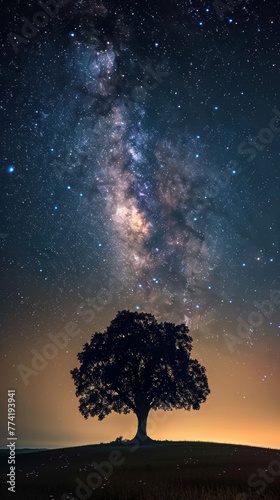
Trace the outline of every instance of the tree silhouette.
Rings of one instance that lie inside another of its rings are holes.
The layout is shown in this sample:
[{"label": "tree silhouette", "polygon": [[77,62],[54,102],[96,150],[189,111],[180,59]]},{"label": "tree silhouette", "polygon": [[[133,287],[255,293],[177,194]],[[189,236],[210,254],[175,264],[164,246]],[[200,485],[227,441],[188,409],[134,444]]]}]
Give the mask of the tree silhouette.
[{"label": "tree silhouette", "polygon": [[150,410],[195,409],[200,409],[200,404],[205,401],[210,392],[204,366],[200,365],[198,361],[190,358],[192,338],[188,334],[190,329],[184,324],[177,325],[167,322],[158,322],[152,314],[133,312],[125,310],[118,312],[115,318],[103,333],[98,332],[92,335],[91,342],[84,345],[83,350],[77,356],[81,366],[70,371],[76,386],[76,395],[79,399],[79,410],[86,419],[90,416],[96,417],[101,420],[113,411],[126,414],[132,411],[138,416],[138,428],[135,438],[144,443],[151,441],[146,434],[147,418]]}]

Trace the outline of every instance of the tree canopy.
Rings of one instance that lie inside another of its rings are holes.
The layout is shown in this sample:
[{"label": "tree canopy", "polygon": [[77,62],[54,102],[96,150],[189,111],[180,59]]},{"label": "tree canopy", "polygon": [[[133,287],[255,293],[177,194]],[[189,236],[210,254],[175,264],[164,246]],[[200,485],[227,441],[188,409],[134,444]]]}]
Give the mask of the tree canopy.
[{"label": "tree canopy", "polygon": [[166,322],[158,322],[152,314],[148,313],[125,310],[119,312],[104,332],[98,332],[92,335],[90,343],[86,343],[77,357],[81,366],[70,371],[76,386],[76,395],[79,399],[79,410],[86,419],[90,416],[102,420],[113,411],[126,414],[133,411],[138,417],[138,430],[135,437],[141,437],[142,441],[148,439],[146,433],[146,426],[148,414],[151,409],[155,410],[190,409],[198,410],[210,392],[204,367],[195,359],[191,359],[192,339],[188,334],[190,329],[184,324],[177,324]]}]

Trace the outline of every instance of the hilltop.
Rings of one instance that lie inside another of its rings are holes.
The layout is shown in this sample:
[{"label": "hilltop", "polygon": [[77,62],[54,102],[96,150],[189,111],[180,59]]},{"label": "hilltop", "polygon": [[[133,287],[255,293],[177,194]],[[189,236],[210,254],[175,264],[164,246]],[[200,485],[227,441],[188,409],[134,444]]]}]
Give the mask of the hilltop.
[{"label": "hilltop", "polygon": [[[151,446],[144,446],[134,449],[131,444],[122,445],[113,443],[58,449],[21,454],[16,457],[16,493],[13,497],[19,500],[74,500],[78,499],[117,500],[246,500],[252,499],[279,500],[280,482],[280,450],[228,444],[193,442],[184,442],[158,442]],[[6,491],[7,457],[0,456],[1,484],[1,499],[11,499],[11,493]]]}]

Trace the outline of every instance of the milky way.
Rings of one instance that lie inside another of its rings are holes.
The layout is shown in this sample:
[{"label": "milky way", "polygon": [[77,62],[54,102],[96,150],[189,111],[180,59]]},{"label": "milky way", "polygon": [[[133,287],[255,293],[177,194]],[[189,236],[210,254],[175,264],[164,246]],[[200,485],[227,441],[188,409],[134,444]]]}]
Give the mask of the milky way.
[{"label": "milky way", "polygon": [[[263,171],[270,172],[273,180],[278,176],[272,150],[258,151],[259,168],[248,164],[238,153],[238,146],[248,134],[252,135],[271,120],[272,110],[263,124],[262,117],[268,108],[276,107],[277,78],[268,75],[274,71],[278,45],[270,44],[268,61],[260,60],[261,29],[257,24],[248,35],[248,24],[239,31],[239,21],[226,18],[222,24],[216,12],[207,5],[195,9],[192,2],[181,4],[135,4],[133,8],[120,4],[81,2],[61,11],[60,29],[53,19],[54,38],[40,34],[10,62],[3,72],[11,87],[4,96],[7,110],[2,119],[5,125],[4,186],[8,183],[5,210],[15,223],[14,234],[19,234],[24,252],[19,260],[20,269],[30,269],[58,293],[60,302],[66,292],[92,301],[99,289],[111,289],[110,279],[114,273],[122,285],[121,293],[113,287],[119,305],[142,309],[194,323],[222,318],[224,306],[231,325],[243,307],[263,298],[262,285],[274,282],[278,240],[273,209],[277,195],[275,182],[263,181]],[[12,218],[18,204],[27,207],[17,232],[18,212]],[[242,17],[250,14],[245,4],[237,13]],[[11,238],[5,238],[2,243],[8,245]],[[62,308],[58,307],[55,314],[61,315]],[[13,147],[14,136],[19,144]],[[261,168],[266,161],[269,168]],[[29,235],[34,244],[29,246]]]},{"label": "milky way", "polygon": [[[188,314],[205,305],[205,294],[206,286],[220,256],[222,246],[218,243],[220,218],[212,218],[216,207],[209,191],[216,168],[205,157],[201,160],[204,150],[203,142],[198,134],[193,136],[186,131],[174,134],[171,126],[162,126],[160,131],[156,130],[148,115],[154,86],[164,86],[164,78],[168,80],[168,58],[153,67],[148,58],[140,63],[140,83],[149,81],[146,88],[126,73],[120,61],[120,50],[110,38],[102,47],[95,36],[93,43],[74,41],[67,59],[71,72],[75,77],[75,113],[80,115],[65,149],[65,160],[53,163],[53,168],[62,181],[71,184],[74,178],[86,199],[86,222],[89,233],[101,225],[106,235],[112,269],[117,269],[120,276],[134,292],[135,304],[148,300],[152,312],[163,312],[162,307],[168,303],[167,313],[176,305],[180,319],[188,319]],[[126,39],[121,48],[124,53],[128,51],[129,37],[126,31]],[[130,79],[130,86],[121,85],[123,79]],[[142,94],[136,96],[135,89],[143,89]],[[130,54],[132,63],[137,54]],[[149,78],[143,78],[149,68]],[[164,106],[165,93],[160,104]]]}]

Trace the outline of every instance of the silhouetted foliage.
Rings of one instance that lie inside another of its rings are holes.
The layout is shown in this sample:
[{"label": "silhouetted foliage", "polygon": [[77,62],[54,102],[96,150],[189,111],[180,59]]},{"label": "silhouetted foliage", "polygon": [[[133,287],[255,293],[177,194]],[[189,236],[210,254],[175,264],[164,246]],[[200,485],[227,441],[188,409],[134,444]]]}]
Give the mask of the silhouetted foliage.
[{"label": "silhouetted foliage", "polygon": [[79,410],[85,418],[97,416],[100,421],[113,411],[126,414],[132,411],[138,416],[138,430],[135,437],[145,442],[149,439],[146,434],[146,426],[149,410],[193,409],[198,410],[210,392],[204,367],[195,359],[190,358],[192,338],[188,334],[190,329],[184,324],[177,325],[167,322],[158,322],[152,314],[134,312],[123,310],[117,314],[115,318],[103,333],[98,332],[92,335],[91,342],[85,344],[82,352],[77,356],[81,366],[70,371],[76,386],[76,395],[79,399]]}]

